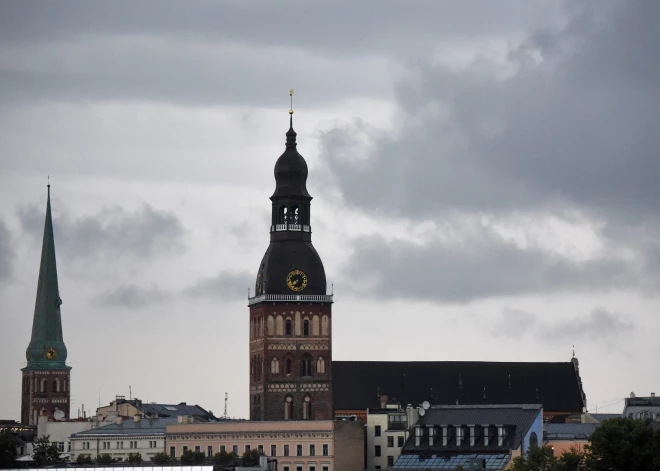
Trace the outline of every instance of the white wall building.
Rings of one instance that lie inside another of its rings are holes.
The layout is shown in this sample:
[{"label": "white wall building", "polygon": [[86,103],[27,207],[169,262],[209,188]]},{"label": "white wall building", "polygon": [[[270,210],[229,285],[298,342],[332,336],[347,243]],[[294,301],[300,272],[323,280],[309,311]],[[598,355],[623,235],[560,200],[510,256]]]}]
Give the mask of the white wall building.
[{"label": "white wall building", "polygon": [[366,454],[367,464],[367,470],[391,468],[398,458],[409,435],[409,427],[417,422],[419,418],[417,409],[410,407],[405,410],[395,403],[387,404],[388,398],[381,395],[381,409],[368,409],[366,426],[367,442]]},{"label": "white wall building", "polygon": [[37,438],[44,436],[49,436],[50,443],[56,443],[60,452],[61,456],[70,456],[71,444],[70,439],[71,435],[91,429],[94,423],[89,419],[57,421],[48,416],[42,416],[38,417],[37,430]]},{"label": "white wall building", "polygon": [[153,456],[160,452],[165,452],[165,439],[166,425],[179,422],[177,418],[165,418],[149,419],[143,418],[139,415],[135,415],[133,419],[127,419],[117,418],[115,423],[84,431],[71,435],[71,462],[75,462],[79,455],[87,455],[94,459],[103,454],[108,454],[113,458],[119,461],[127,461],[129,453],[140,453],[143,461],[150,461]]},{"label": "white wall building", "polygon": [[656,397],[653,391],[649,397],[637,397],[633,392],[629,397],[625,399],[625,405],[622,416],[637,419],[646,419],[654,421],[660,421],[660,397]]}]

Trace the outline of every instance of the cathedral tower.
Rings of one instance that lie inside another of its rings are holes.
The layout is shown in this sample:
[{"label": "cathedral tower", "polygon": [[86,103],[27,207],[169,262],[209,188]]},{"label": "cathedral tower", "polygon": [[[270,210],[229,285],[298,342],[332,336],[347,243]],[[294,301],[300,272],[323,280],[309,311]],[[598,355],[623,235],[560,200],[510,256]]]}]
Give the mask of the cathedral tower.
[{"label": "cathedral tower", "polygon": [[270,243],[259,267],[256,280],[254,297],[249,299],[250,344],[250,420],[284,420],[329,419],[333,418],[332,395],[332,380],[331,315],[332,295],[327,294],[326,276],[322,262],[311,241],[310,206],[312,198],[306,188],[308,169],[305,160],[297,151],[296,134],[293,128],[291,110],[290,127],[286,135],[286,148],[275,164],[276,187],[272,197],[272,215],[270,229]]},{"label": "cathedral tower", "polygon": [[48,185],[48,195],[41,258],[31,339],[26,351],[27,365],[23,370],[21,416],[21,423],[25,425],[37,425],[38,415],[50,415],[58,419],[69,418],[70,408],[70,367],[66,365],[67,350],[63,340],[60,307],[62,303],[59,293],[50,198],[50,185]]}]

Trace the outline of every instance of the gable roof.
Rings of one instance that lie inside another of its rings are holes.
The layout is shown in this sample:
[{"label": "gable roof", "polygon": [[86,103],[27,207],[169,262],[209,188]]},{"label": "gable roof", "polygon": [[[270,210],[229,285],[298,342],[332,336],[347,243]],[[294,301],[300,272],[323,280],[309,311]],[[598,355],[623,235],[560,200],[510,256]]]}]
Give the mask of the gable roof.
[{"label": "gable roof", "polygon": [[585,405],[580,380],[572,362],[457,362],[423,361],[406,362],[332,361],[334,410],[361,410],[376,405],[378,393],[397,399],[404,407],[409,404],[417,406],[425,401],[435,404],[473,404],[542,404],[545,412],[582,412]]}]

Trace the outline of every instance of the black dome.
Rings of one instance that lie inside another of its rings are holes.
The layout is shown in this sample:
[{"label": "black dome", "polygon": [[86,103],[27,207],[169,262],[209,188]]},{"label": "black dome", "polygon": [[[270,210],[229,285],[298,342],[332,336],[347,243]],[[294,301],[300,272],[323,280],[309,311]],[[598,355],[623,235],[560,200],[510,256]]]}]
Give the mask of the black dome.
[{"label": "black dome", "polygon": [[[327,295],[327,287],[325,271],[321,260],[311,242],[284,240],[271,242],[262,260],[257,277],[255,289],[255,294],[289,294],[312,295]],[[287,275],[294,270],[301,270],[307,277],[307,286],[304,290],[297,292],[291,291],[287,285]]]},{"label": "black dome", "polygon": [[287,138],[285,151],[278,159],[274,168],[274,174],[276,181],[276,188],[274,193],[271,198],[282,196],[297,196],[310,197],[306,187],[306,182],[308,175],[308,168],[305,159],[297,152],[296,133],[291,126],[289,130],[286,134]]}]

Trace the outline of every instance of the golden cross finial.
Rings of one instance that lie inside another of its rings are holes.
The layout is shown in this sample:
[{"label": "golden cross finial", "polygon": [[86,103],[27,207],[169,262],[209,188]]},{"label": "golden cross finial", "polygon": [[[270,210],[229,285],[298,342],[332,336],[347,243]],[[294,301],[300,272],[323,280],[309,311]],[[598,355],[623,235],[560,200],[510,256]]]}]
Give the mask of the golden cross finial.
[{"label": "golden cross finial", "polygon": [[292,97],[294,93],[294,89],[290,89],[289,91],[290,97],[290,107],[289,114],[293,115]]}]

